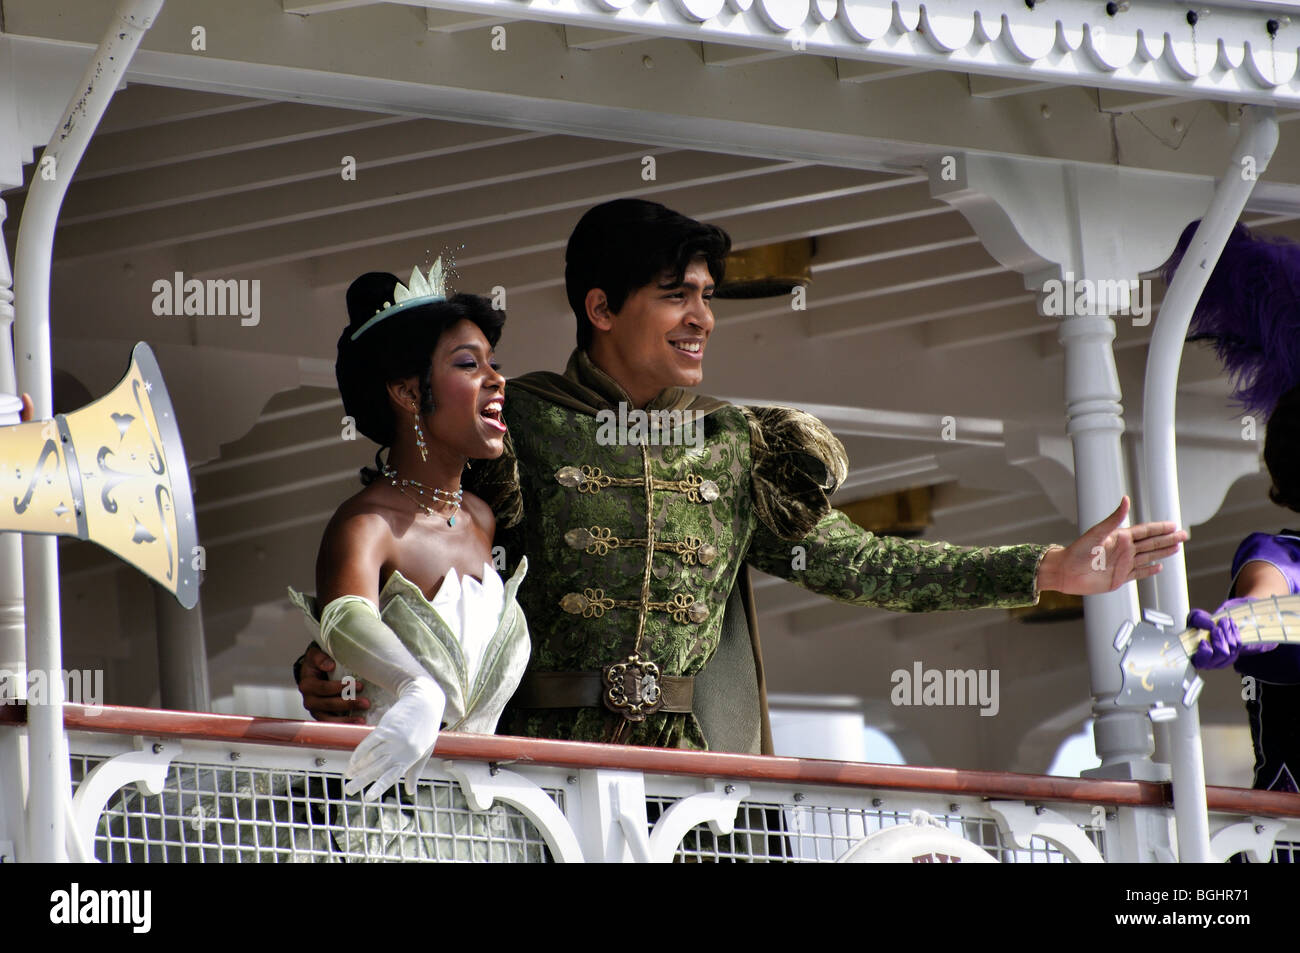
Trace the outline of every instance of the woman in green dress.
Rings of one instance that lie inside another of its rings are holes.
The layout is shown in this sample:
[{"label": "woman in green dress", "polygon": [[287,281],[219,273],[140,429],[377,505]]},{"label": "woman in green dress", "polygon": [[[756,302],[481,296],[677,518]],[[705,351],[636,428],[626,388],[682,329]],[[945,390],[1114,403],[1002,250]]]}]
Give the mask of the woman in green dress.
[{"label": "woman in green dress", "polygon": [[339,341],[336,371],[345,410],[360,432],[380,445],[376,470],[363,470],[363,489],[341,504],[324,531],[316,568],[317,600],[292,594],[319,629],[318,641],[357,680],[349,685],[369,699],[364,720],[375,728],[356,750],[348,766],[346,794],[364,790],[366,799],[378,798],[404,776],[410,795],[441,728],[490,733],[528,663],[528,630],[513,596],[527,569],[523,562],[508,583],[502,583],[492,566],[493,513],[480,499],[460,489],[461,474],[475,460],[501,456],[506,428],[502,418],[505,386],[493,353],[506,317],[484,298],[465,294],[445,295],[440,261],[427,278],[416,269],[408,288],[386,273],[368,273],[355,280],[346,294],[350,321]]}]

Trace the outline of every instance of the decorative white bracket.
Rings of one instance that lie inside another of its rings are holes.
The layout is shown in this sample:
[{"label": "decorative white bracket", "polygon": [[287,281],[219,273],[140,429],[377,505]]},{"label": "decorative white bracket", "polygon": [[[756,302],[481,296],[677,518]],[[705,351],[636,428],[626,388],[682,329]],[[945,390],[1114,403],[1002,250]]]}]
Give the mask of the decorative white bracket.
[{"label": "decorative white bracket", "polygon": [[997,859],[981,847],[947,828],[945,824],[926,812],[913,809],[910,821],[879,830],[860,841],[837,859],[836,863],[997,863]]},{"label": "decorative white bracket", "polygon": [[1091,841],[1081,829],[1067,818],[1051,810],[1014,801],[991,801],[988,806],[995,817],[1001,833],[1019,849],[1030,850],[1030,839],[1036,835],[1056,845],[1070,860],[1080,863],[1103,863],[1104,859]]},{"label": "decorative white bracket", "polygon": [[1260,817],[1250,817],[1238,823],[1232,824],[1216,832],[1210,840],[1210,850],[1214,861],[1222,863],[1236,853],[1246,852],[1254,863],[1269,863],[1277,836],[1285,826],[1285,822],[1276,819]]},{"label": "decorative white bracket", "polygon": [[986,249],[1005,267],[1023,273],[1028,290],[1040,291],[1046,279],[1063,279],[1067,271],[1077,278],[1127,279],[1155,269],[1167,259],[1182,229],[1209,205],[1214,183],[1197,178],[1172,176],[1145,170],[1096,166],[1062,161],[956,152],[945,161],[933,159],[928,165],[932,195],[957,209],[970,223]]},{"label": "decorative white bracket", "polygon": [[79,785],[72,802],[72,817],[79,842],[88,847],[92,845],[101,814],[110,797],[122,788],[134,782],[143,794],[154,796],[162,793],[170,764],[181,752],[181,745],[174,743],[145,743],[143,748],[116,755],[94,768]]},{"label": "decorative white bracket", "polygon": [[515,807],[536,826],[545,839],[556,861],[566,863],[584,862],[584,857],[577,838],[567,819],[547,793],[533,782],[518,774],[478,762],[450,762],[444,762],[444,770],[458,781],[471,809],[480,812],[488,810],[497,800]]},{"label": "decorative white bracket", "polygon": [[613,785],[609,790],[610,806],[634,862],[639,863],[650,863],[653,859],[648,829],[648,816],[646,811],[644,791],[634,796],[624,785]]},{"label": "decorative white bracket", "polygon": [[713,790],[692,795],[677,802],[660,817],[649,837],[649,861],[657,863],[670,863],[677,848],[686,834],[700,824],[707,822],[715,836],[725,836],[733,833],[739,802],[749,794],[748,784],[715,782]]}]

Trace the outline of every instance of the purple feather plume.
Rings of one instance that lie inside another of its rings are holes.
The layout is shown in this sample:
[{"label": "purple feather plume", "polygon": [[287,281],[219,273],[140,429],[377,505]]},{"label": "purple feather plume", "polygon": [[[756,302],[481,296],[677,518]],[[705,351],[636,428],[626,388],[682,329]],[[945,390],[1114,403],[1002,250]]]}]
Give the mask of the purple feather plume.
[{"label": "purple feather plume", "polygon": [[[1238,223],[1232,233],[1194,311],[1188,340],[1210,340],[1234,383],[1233,398],[1248,412],[1269,415],[1283,394],[1300,383],[1300,244],[1289,240],[1252,234],[1246,227]],[[1163,274],[1167,284],[1184,255],[1199,222],[1193,222],[1183,231],[1171,260],[1164,266]]]}]

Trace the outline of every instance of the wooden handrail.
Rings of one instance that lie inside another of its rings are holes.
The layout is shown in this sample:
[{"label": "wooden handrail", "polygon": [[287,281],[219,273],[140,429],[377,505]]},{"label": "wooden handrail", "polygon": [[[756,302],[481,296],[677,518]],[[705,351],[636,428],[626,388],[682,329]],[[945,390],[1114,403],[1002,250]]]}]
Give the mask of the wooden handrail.
[{"label": "wooden handrail", "polygon": [[[1172,803],[1170,784],[1141,781],[1097,780],[988,771],[889,765],[667,749],[445,732],[439,735],[435,754],[441,759],[533,764],[579,769],[601,768],[683,776],[745,779],[777,783],[846,786],[1027,801],[1054,801],[1099,805],[1169,807]],[[365,726],[115,706],[64,705],[64,719],[67,730],[155,737],[263,744],[346,751],[355,747],[371,729]],[[1300,795],[1225,787],[1206,788],[1210,811],[1300,818]],[[0,724],[19,725],[27,722],[24,704],[0,705]]]}]

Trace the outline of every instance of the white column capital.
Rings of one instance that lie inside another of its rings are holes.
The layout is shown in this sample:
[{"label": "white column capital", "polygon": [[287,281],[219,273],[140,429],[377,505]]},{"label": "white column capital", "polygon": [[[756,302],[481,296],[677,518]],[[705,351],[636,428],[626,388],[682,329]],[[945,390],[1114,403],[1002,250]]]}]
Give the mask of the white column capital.
[{"label": "white column capital", "polygon": [[1208,206],[1215,185],[1211,178],[1090,164],[979,153],[958,152],[934,158],[927,164],[932,195],[957,208],[972,225],[983,244],[1000,263],[1025,275],[1027,289],[1039,290],[1048,279],[1062,280],[1068,271],[1079,278],[1124,279],[1152,270],[1167,260],[1182,229]]}]

